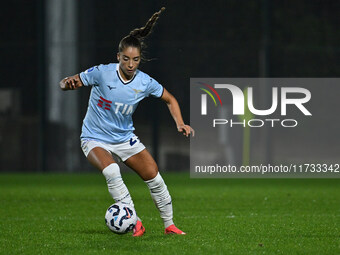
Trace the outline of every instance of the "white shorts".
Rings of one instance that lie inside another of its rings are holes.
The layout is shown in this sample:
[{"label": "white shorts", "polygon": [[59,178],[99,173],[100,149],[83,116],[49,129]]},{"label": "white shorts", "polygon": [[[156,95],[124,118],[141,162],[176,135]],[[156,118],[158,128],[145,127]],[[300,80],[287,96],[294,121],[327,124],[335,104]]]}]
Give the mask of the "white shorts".
[{"label": "white shorts", "polygon": [[145,146],[142,144],[137,136],[133,136],[128,142],[117,144],[109,144],[102,142],[94,140],[89,140],[85,139],[81,140],[81,147],[86,157],[87,157],[89,153],[93,148],[98,147],[102,148],[106,150],[115,156],[116,160],[124,162],[125,161],[132,156],[140,152],[145,149]]}]

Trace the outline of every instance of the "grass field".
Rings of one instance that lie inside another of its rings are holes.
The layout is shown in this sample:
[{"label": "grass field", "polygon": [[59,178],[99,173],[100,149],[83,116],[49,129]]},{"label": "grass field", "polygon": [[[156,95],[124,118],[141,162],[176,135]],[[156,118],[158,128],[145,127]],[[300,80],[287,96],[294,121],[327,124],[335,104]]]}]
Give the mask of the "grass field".
[{"label": "grass field", "polygon": [[0,174],[0,254],[181,254],[340,254],[340,179],[324,180],[229,179],[190,179],[188,174],[163,174],[173,199],[175,219],[175,223],[186,232],[187,236],[165,236],[161,220],[158,212],[152,202],[146,185],[135,174],[127,174],[123,176],[133,198],[139,215],[142,219],[147,231],[142,238],[134,238],[130,235],[116,235],[109,231],[104,222],[104,215],[108,206],[113,203],[107,190],[103,175],[95,174]]}]

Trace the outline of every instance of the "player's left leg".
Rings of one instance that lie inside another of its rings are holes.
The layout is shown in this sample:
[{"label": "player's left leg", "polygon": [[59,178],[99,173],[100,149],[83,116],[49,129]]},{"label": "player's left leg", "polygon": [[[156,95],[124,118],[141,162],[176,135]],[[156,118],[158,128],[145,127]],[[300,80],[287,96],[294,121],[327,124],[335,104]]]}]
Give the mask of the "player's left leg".
[{"label": "player's left leg", "polygon": [[156,163],[149,152],[145,148],[144,150],[134,155],[127,159],[124,163],[135,171],[144,181],[147,185],[150,191],[153,200],[160,213],[160,215],[163,220],[166,234],[186,234],[174,226],[173,219],[173,215],[172,200],[166,185],[163,179],[159,173],[158,168]]}]

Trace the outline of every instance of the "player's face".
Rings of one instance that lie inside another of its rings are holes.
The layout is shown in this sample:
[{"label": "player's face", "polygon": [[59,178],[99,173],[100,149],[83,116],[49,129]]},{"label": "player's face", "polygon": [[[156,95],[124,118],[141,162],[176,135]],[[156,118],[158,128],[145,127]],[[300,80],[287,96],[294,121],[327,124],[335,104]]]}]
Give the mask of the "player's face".
[{"label": "player's face", "polygon": [[135,47],[127,47],[127,48],[117,54],[117,60],[119,61],[120,73],[123,77],[123,78],[130,79],[132,78],[134,74],[140,63],[141,58],[139,49]]}]

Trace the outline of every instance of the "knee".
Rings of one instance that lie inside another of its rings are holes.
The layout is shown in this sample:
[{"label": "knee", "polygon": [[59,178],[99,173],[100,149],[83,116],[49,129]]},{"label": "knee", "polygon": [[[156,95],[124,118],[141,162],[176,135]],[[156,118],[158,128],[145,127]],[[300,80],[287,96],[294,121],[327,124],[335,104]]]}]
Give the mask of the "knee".
[{"label": "knee", "polygon": [[144,181],[147,181],[153,179],[157,176],[158,172],[158,167],[156,163],[154,164],[153,164],[148,167],[147,171],[145,171],[146,173],[143,177]]}]

